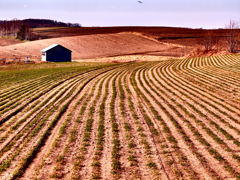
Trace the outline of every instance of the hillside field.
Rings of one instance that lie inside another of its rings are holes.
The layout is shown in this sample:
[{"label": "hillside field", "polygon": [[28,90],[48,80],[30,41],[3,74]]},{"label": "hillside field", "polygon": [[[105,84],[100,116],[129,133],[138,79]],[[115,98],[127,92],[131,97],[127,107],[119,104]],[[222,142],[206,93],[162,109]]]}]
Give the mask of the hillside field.
[{"label": "hillside field", "polygon": [[[136,27],[131,27],[55,27],[33,28],[32,33],[33,39],[26,41],[21,41],[8,37],[0,38],[0,59],[6,60],[11,63],[16,63],[21,62],[28,57],[34,61],[39,61],[41,58],[41,50],[53,44],[60,44],[72,50],[73,54],[73,60],[80,60],[107,57],[112,57],[141,54],[142,55],[148,55],[172,57],[185,57],[206,56],[228,54],[227,46],[228,29],[222,29],[209,30],[201,29],[180,28],[162,27]],[[204,47],[209,38],[209,33],[212,39],[216,39],[216,43],[209,52]]]},{"label": "hillside field", "polygon": [[145,179],[236,179],[240,177],[240,55],[221,55],[217,56],[162,60],[154,62],[108,63],[53,63],[4,66],[0,67],[0,179],[8,180],[13,179],[83,179]]},{"label": "hillside field", "polygon": [[72,56],[73,60],[106,57],[119,56],[128,55],[156,53],[160,55],[173,56],[176,54],[183,54],[183,50],[176,45],[170,44],[166,44],[150,39],[138,34],[126,33],[119,34],[98,34],[81,36],[63,37],[46,39],[27,42],[23,43],[0,47],[0,58],[12,59],[16,61],[19,59],[24,61],[28,56],[32,60],[41,60],[41,50],[53,44],[60,44],[69,49],[72,50]]}]

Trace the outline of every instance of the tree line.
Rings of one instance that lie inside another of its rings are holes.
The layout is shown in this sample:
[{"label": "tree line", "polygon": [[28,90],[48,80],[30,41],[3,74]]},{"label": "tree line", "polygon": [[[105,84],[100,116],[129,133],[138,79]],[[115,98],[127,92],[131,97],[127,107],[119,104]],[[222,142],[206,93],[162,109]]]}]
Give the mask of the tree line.
[{"label": "tree line", "polygon": [[20,20],[12,20],[10,21],[0,21],[0,36],[11,36],[16,37],[18,32],[20,28],[23,24]]},{"label": "tree line", "polygon": [[11,20],[0,20],[0,37],[6,36],[9,37],[13,37],[22,40],[30,40],[32,35],[31,30],[32,28],[47,27],[81,27],[81,24],[77,23],[65,23],[53,20],[45,19],[28,19],[22,20],[15,19]]},{"label": "tree line", "polygon": [[[227,48],[230,53],[234,53],[237,52],[240,44],[240,27],[238,22],[231,20],[225,27],[225,33],[224,37],[226,44]],[[213,50],[219,43],[223,38],[223,37],[219,37],[215,35],[214,30],[209,30],[204,34],[203,38],[200,39],[200,43],[204,48],[205,52],[208,52]]]}]

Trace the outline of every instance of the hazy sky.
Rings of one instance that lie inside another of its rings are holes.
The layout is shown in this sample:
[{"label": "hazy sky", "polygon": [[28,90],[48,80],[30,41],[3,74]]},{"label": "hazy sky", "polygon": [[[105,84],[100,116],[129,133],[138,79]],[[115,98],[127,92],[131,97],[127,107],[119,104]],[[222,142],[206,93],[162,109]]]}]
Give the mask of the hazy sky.
[{"label": "hazy sky", "polygon": [[31,18],[47,18],[67,22],[74,22],[82,24],[84,26],[122,26],[127,25],[136,26],[175,26],[201,28],[199,27],[208,28],[219,28],[224,27],[230,19],[240,21],[240,0],[140,0],[144,3],[138,3],[138,0],[0,0],[0,20],[18,18],[18,19]]}]

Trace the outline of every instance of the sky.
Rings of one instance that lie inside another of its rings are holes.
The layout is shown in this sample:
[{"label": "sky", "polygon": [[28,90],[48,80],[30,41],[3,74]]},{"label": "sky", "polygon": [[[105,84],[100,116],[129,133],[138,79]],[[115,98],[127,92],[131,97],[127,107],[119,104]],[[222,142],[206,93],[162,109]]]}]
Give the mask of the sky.
[{"label": "sky", "polygon": [[180,27],[203,28],[224,28],[227,23],[231,20],[234,20],[240,22],[240,0],[140,0],[143,2],[139,4],[138,0],[0,0],[0,20],[9,20],[15,18],[19,19],[34,18],[51,19],[66,22],[79,23],[83,26],[165,26]]}]

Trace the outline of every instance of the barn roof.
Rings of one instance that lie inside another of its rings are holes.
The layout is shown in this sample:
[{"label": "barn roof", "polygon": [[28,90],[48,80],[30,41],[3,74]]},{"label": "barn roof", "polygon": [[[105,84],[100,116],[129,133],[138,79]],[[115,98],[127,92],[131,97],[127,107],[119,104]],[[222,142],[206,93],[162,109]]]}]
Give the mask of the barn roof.
[{"label": "barn roof", "polygon": [[60,46],[70,51],[72,51],[58,44],[53,44],[48,47],[41,50],[43,52],[45,52],[49,50],[58,46]]}]

